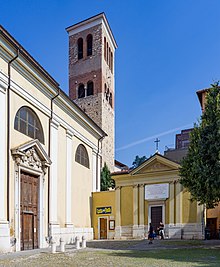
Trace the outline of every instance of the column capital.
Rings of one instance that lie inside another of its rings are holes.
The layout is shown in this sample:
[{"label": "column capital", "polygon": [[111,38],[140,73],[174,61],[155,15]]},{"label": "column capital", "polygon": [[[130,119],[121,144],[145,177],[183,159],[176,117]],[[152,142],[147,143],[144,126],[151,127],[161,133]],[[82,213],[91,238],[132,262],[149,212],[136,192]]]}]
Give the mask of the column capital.
[{"label": "column capital", "polygon": [[98,153],[98,149],[94,147],[93,149],[92,147],[92,150],[93,154],[97,154]]},{"label": "column capital", "polygon": [[56,121],[53,117],[50,123],[50,124],[53,128],[58,129],[58,128],[60,125],[60,124],[57,120]]},{"label": "column capital", "polygon": [[72,130],[66,129],[66,137],[70,138],[71,140],[74,135],[74,132],[70,131]]},{"label": "column capital", "polygon": [[139,185],[138,184],[134,184],[133,187],[134,188],[138,188]]},{"label": "column capital", "polygon": [[119,190],[123,187],[121,186],[116,186],[115,189],[117,190]]},{"label": "column capital", "polygon": [[144,184],[139,184],[139,187],[142,188],[146,185]]}]

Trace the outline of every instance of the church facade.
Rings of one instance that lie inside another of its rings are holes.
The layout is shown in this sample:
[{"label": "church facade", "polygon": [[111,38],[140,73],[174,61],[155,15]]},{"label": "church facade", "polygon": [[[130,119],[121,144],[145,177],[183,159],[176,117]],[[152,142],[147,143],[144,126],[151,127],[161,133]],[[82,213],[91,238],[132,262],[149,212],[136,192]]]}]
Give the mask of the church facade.
[{"label": "church facade", "polygon": [[[70,55],[70,98],[61,90],[58,83],[47,72],[1,25],[0,30],[0,114],[1,118],[0,141],[0,251],[16,251],[47,247],[52,236],[58,243],[61,236],[67,243],[73,242],[76,236],[85,236],[87,240],[93,239],[93,232],[91,215],[92,211],[92,192],[100,191],[100,170],[102,162],[102,150],[105,156],[111,150],[110,159],[103,159],[109,162],[114,161],[114,69],[113,56],[116,45],[104,14],[100,14],[84,23],[80,29],[82,36],[84,27],[86,27],[87,44],[83,49],[87,49],[86,59],[79,57],[84,57],[79,39],[74,45],[74,26],[68,29],[71,44],[70,51],[77,51],[77,60],[74,53]],[[81,102],[86,97],[91,105],[95,107],[101,122],[110,113],[110,127],[112,132],[109,136],[108,146],[102,145],[107,135],[104,129],[103,123],[96,122],[86,114],[88,109],[79,104],[81,108],[73,101],[76,97]],[[86,71],[86,82],[80,81],[80,73],[75,74],[71,64],[84,64]],[[99,67],[97,71],[93,70],[93,60],[97,60]],[[101,29],[101,33],[97,36],[93,26]],[[106,84],[111,76],[111,86]],[[107,78],[103,78],[105,72],[109,74]],[[77,97],[73,94],[81,92]],[[82,88],[82,84],[88,86]]]},{"label": "church facade", "polygon": [[195,202],[190,202],[190,193],[186,191],[179,182],[179,164],[156,153],[139,166],[131,171],[127,170],[114,173],[111,177],[115,180],[116,186],[115,191],[97,192],[93,192],[93,217],[94,237],[97,239],[108,239],[139,238],[143,238],[148,236],[149,223],[151,223],[156,232],[161,221],[165,226],[165,238],[188,239],[204,239],[204,207]]}]

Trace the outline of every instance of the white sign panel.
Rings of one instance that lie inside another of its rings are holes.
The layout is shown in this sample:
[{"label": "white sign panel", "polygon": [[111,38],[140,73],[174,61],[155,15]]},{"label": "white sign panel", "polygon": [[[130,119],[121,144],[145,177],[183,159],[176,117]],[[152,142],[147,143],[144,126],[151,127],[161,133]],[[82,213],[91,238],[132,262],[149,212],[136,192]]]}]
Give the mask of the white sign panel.
[{"label": "white sign panel", "polygon": [[167,183],[165,184],[158,184],[146,185],[145,188],[145,200],[150,200],[165,199],[169,197],[169,184]]}]

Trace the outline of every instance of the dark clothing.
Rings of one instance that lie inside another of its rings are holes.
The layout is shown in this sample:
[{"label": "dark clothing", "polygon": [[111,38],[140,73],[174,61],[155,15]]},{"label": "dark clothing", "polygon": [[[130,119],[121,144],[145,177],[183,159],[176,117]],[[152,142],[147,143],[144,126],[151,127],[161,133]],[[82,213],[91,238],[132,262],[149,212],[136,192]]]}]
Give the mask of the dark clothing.
[{"label": "dark clothing", "polygon": [[150,226],[149,231],[149,238],[153,238],[153,226]]}]

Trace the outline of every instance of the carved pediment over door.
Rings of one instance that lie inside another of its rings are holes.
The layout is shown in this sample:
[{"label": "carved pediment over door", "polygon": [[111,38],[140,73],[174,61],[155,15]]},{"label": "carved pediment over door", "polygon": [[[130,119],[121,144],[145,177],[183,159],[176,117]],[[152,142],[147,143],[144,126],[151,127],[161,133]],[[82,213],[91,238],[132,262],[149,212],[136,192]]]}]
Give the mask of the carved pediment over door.
[{"label": "carved pediment over door", "polygon": [[42,146],[40,142],[36,139],[15,148],[11,150],[13,157],[15,160],[16,164],[24,167],[45,173],[48,166],[52,163],[44,148]]}]

